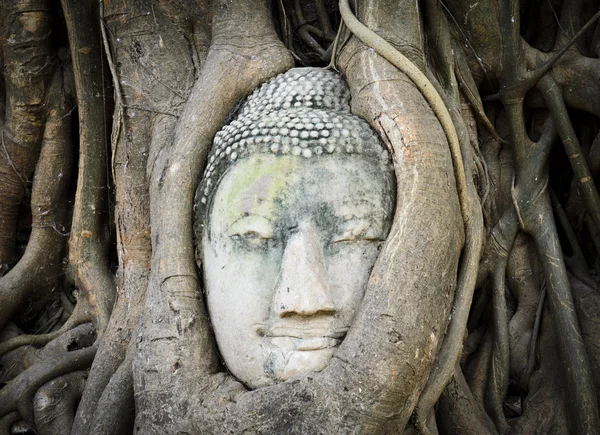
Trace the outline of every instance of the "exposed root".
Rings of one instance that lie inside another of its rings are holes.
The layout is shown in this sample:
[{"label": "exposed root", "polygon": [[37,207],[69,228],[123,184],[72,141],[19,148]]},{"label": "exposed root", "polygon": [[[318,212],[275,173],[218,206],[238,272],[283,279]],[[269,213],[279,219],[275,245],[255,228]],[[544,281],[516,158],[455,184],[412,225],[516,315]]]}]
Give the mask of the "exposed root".
[{"label": "exposed root", "polygon": [[450,382],[444,392],[441,396],[437,407],[436,416],[443,434],[480,435],[488,434],[495,435],[498,433],[495,428],[493,423],[486,414],[479,401],[474,397],[469,388],[459,367],[457,366]]},{"label": "exposed root", "polygon": [[10,435],[13,424],[17,423],[21,418],[18,412],[15,411],[10,413],[5,416],[0,418],[0,435]]},{"label": "exposed root", "polygon": [[[586,161],[585,155],[582,150],[568,115],[567,109],[563,98],[561,89],[557,87],[556,82],[549,76],[544,76],[540,81],[539,86],[547,103],[568,156],[581,194],[587,211],[591,217],[597,230],[600,230],[600,196],[594,182]],[[600,11],[596,16],[600,16]]]},{"label": "exposed root", "polygon": [[50,358],[45,361],[35,365],[22,373],[0,390],[0,416],[4,416],[14,410],[18,410],[24,420],[32,425],[34,420],[32,407],[33,399],[35,394],[42,385],[57,377],[79,370],[89,367],[93,359],[97,348],[93,346],[88,348],[67,352],[63,352]]},{"label": "exposed root", "polygon": [[596,284],[590,275],[587,265],[586,259],[576,235],[563,208],[554,192],[551,189],[550,194],[554,212],[562,228],[567,239],[572,252],[571,256],[564,255],[566,264],[569,271],[581,281],[594,288]]},{"label": "exposed root", "polygon": [[464,375],[471,391],[474,396],[479,403],[484,403],[489,374],[489,368],[491,361],[492,346],[493,342],[493,337],[491,328],[487,328],[483,336],[478,349],[467,362],[464,367]]},{"label": "exposed root", "polygon": [[[468,214],[463,216],[465,227],[465,245],[458,275],[457,288],[454,297],[452,317],[449,323],[444,341],[429,379],[420,397],[416,410],[416,427],[426,431],[427,424],[426,420],[433,410],[435,404],[453,375],[455,364],[459,361],[476,282],[483,241],[483,215],[473,181],[473,175],[469,165],[464,167],[466,171],[465,179],[468,184],[469,193]],[[458,109],[459,101],[453,101],[443,93],[440,93],[451,110],[452,120],[460,132],[461,160],[472,162],[471,147],[465,125]]]},{"label": "exposed root", "polygon": [[31,367],[44,362],[46,359],[51,358],[56,354],[63,353],[73,349],[91,346],[96,338],[91,324],[83,324],[65,332],[42,348],[38,349],[30,346],[24,346],[6,354],[2,358],[2,381],[7,382],[16,377],[24,371]]},{"label": "exposed root", "polygon": [[358,21],[352,13],[347,0],[340,0],[339,6],[341,15],[346,25],[354,35],[358,37],[364,44],[370,47],[409,77],[421,92],[438,118],[447,137],[453,159],[459,197],[464,219],[466,225],[470,221],[469,206],[469,192],[461,153],[461,149],[456,129],[449,112],[440,95],[430,81],[417,66],[385,40]]},{"label": "exposed root", "polygon": [[[0,267],[12,262],[18,222],[18,215],[28,182],[31,178],[40,150],[46,115],[45,102],[48,89],[56,63],[55,53],[51,44],[52,36],[51,30],[52,16],[48,7],[32,11],[27,0],[18,0],[4,3],[0,6],[10,37],[3,37],[2,49],[3,53],[3,63],[2,74],[5,82],[6,102],[6,113],[3,117],[6,121],[0,133],[0,177],[2,184],[0,191]],[[1,326],[6,320],[0,319]]]},{"label": "exposed root", "polygon": [[98,331],[103,331],[107,325],[114,302],[115,286],[109,268],[106,250],[103,245],[104,217],[108,210],[108,192],[106,142],[106,134],[107,128],[105,116],[106,108],[104,102],[104,79],[101,67],[103,63],[100,23],[97,17],[97,2],[92,6],[73,0],[61,0],[70,40],[78,108],[80,136],[79,153],[79,170],[69,246],[69,263],[75,270],[81,298],[85,298],[90,307]]},{"label": "exposed root", "polygon": [[[541,274],[538,265],[538,259],[532,239],[521,233],[515,239],[507,267],[507,286],[510,291],[508,301],[516,301],[517,307],[509,322],[510,368],[510,377],[515,385],[526,391],[527,387],[520,382],[528,364],[528,357],[532,344],[537,341],[535,335],[535,324],[540,292],[543,287],[543,280],[540,280]],[[507,307],[509,315],[512,310]],[[533,357],[535,362],[535,353]]]},{"label": "exposed root", "polygon": [[[492,275],[492,287],[493,315],[494,319],[493,326],[493,336],[492,359],[489,367],[488,386],[486,393],[486,407],[494,420],[496,427],[500,433],[506,433],[509,428],[506,422],[502,406],[507,392],[509,380],[509,344],[507,310],[505,290],[506,286],[505,281],[506,269],[508,258],[505,256],[495,263],[495,269]],[[516,228],[512,240],[516,235]]]},{"label": "exposed root", "polygon": [[77,404],[81,396],[87,375],[87,371],[77,371],[56,378],[40,387],[33,399],[33,409],[36,432],[40,435],[61,435],[70,433],[74,418]]},{"label": "exposed root", "polygon": [[[423,430],[428,426],[426,420],[446,385],[451,378],[454,365],[458,360],[477,276],[477,269],[481,252],[483,229],[483,218],[471,176],[467,177],[463,163],[465,157],[471,162],[470,144],[463,124],[456,110],[454,118],[448,109],[458,103],[445,102],[436,88],[426,76],[411,62],[384,40],[359,22],[353,15],[346,0],[341,0],[340,11],[347,26],[356,36],[406,74],[415,84],[430,104],[445,131],[451,151],[465,228],[466,245],[458,280],[454,310],[454,319],[450,326],[436,364],[417,406],[417,427]],[[458,124],[462,127],[464,146],[461,147],[457,133]]]},{"label": "exposed root", "polygon": [[0,357],[10,351],[22,346],[34,346],[38,347],[43,346],[75,327],[92,320],[84,314],[82,310],[76,310],[61,327],[61,328],[51,333],[35,335],[20,335],[8,340],[0,342]]},{"label": "exposed root", "polygon": [[528,389],[531,376],[535,368],[537,361],[536,355],[538,339],[540,331],[543,311],[546,298],[546,290],[544,286],[539,293],[538,302],[534,324],[531,334],[530,344],[527,359],[527,364],[521,376],[520,381],[523,387]]},{"label": "exposed root", "polygon": [[[563,372],[567,379],[565,383],[571,416],[572,430],[578,433],[594,433],[595,428],[600,427],[600,422],[593,379],[589,362],[582,340],[577,318],[552,212],[546,180],[545,158],[539,160],[533,159],[526,149],[516,149],[517,160],[523,162],[523,166],[517,166],[517,179],[521,180],[515,191],[515,206],[519,211],[521,223],[525,231],[531,234],[535,241],[543,268],[557,333],[558,347],[563,365]],[[517,112],[513,113],[512,126],[516,135],[527,134],[518,125],[522,125],[522,114],[520,106]],[[539,146],[547,154],[545,149],[550,147]]]},{"label": "exposed root", "polygon": [[[133,431],[135,411],[133,381],[132,364],[136,349],[135,340],[130,347],[127,356],[111,378],[105,389],[98,403],[98,410],[95,415],[93,423],[90,426],[90,433],[101,435],[131,434]],[[79,432],[73,431],[72,433],[75,435]]]},{"label": "exposed root", "polygon": [[[433,407],[452,375],[455,363],[459,358],[476,279],[482,241],[483,222],[480,205],[474,188],[471,170],[464,167],[463,161],[472,162],[471,146],[465,126],[460,114],[459,101],[445,94],[433,76],[427,77],[410,61],[383,39],[361,24],[352,14],[346,1],[340,1],[340,10],[345,23],[354,34],[369,47],[373,48],[376,52],[409,77],[430,105],[442,126],[447,138],[454,168],[454,175],[459,195],[461,210],[465,227],[465,250],[460,268],[451,323],[437,358],[431,374],[415,408],[415,424],[419,430],[427,432],[436,430],[432,412]],[[445,78],[452,82],[452,77]]]},{"label": "exposed root", "polygon": [[41,300],[46,299],[51,289],[59,284],[61,274],[63,249],[66,237],[66,202],[71,170],[71,120],[70,115],[71,105],[63,83],[63,73],[60,69],[55,76],[49,93],[48,114],[43,137],[43,143],[34,179],[31,199],[32,221],[32,233],[24,255],[14,268],[0,280],[0,329],[20,309],[33,298]]}]

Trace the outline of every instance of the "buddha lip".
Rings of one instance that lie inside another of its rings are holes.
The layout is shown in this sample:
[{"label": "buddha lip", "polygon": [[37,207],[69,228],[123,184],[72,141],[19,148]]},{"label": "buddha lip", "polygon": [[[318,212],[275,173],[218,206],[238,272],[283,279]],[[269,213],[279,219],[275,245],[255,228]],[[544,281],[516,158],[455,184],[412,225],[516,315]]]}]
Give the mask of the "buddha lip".
[{"label": "buddha lip", "polygon": [[257,328],[258,335],[268,337],[287,337],[300,340],[321,339],[332,339],[340,341],[344,338],[349,328],[350,327],[334,328],[336,329],[326,328],[302,328],[294,326],[290,326],[283,324],[270,324],[272,325],[259,324]]},{"label": "buddha lip", "polygon": [[270,342],[279,348],[297,351],[314,351],[333,348],[339,345],[343,340],[324,336],[318,337],[298,338],[290,336],[274,336],[270,338]]}]

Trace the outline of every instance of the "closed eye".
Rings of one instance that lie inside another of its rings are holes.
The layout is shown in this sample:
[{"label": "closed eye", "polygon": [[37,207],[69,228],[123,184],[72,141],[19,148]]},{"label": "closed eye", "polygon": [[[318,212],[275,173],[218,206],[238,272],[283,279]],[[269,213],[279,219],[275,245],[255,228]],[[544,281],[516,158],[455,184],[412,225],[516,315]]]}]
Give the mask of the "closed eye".
[{"label": "closed eye", "polygon": [[385,240],[384,238],[378,237],[367,237],[357,236],[354,236],[350,237],[334,239],[333,241],[334,243],[355,242],[384,242]]},{"label": "closed eye", "polygon": [[237,233],[230,235],[232,239],[241,243],[243,243],[246,248],[254,249],[259,248],[264,248],[268,247],[269,242],[273,238],[257,232],[253,231],[248,231],[242,234]]},{"label": "closed eye", "polygon": [[262,216],[254,215],[249,215],[239,219],[232,224],[229,229],[228,234],[234,240],[244,244],[245,247],[250,248],[258,248],[267,247],[268,241],[273,239],[273,225],[270,220]]},{"label": "closed eye", "polygon": [[371,242],[376,243],[385,241],[385,239],[381,237],[368,237],[357,235],[352,235],[354,236],[336,238],[332,241],[335,243],[339,243],[362,242]]},{"label": "closed eye", "polygon": [[255,231],[246,231],[248,232],[240,233],[236,233],[231,235],[230,237],[235,240],[244,239],[251,240],[256,239],[269,240],[273,238],[269,236]]},{"label": "closed eye", "polygon": [[332,243],[366,242],[381,242],[385,241],[384,232],[380,225],[374,225],[371,221],[361,219],[359,220],[353,220],[347,221],[342,225],[338,235],[332,239]]}]

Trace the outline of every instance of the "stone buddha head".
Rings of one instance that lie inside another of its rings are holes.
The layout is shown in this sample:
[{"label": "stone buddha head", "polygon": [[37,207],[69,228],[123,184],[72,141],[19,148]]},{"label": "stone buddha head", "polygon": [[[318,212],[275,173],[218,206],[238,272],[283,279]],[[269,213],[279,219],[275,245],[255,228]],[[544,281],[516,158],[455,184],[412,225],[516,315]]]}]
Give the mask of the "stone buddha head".
[{"label": "stone buddha head", "polygon": [[317,68],[295,68],[265,83],[248,98],[232,121],[217,133],[201,183],[197,191],[195,231],[201,241],[196,249],[202,265],[207,304],[217,343],[225,364],[234,376],[252,389],[287,380],[293,376],[324,369],[344,338],[360,305],[371,270],[392,223],[396,195],[395,178],[388,154],[367,123],[350,112],[349,91],[337,73]]}]

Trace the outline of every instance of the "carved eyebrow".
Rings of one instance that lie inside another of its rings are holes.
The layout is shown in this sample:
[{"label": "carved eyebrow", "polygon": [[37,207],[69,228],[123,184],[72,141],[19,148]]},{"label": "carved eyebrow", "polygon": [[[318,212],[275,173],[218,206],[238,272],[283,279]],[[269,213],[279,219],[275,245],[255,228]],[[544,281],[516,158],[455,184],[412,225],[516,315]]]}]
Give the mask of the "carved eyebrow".
[{"label": "carved eyebrow", "polygon": [[372,230],[385,232],[388,225],[383,221],[372,216],[365,217],[356,216],[346,219],[340,223],[338,229],[345,232],[359,228],[363,230]]},{"label": "carved eyebrow", "polygon": [[374,208],[379,209],[379,211],[385,212],[385,210],[383,204],[377,202],[372,200],[363,198],[358,198],[360,199],[353,199],[351,200],[347,199],[343,199],[340,204],[340,205],[345,206],[355,206],[358,204],[365,204],[373,207]]},{"label": "carved eyebrow", "polygon": [[[393,217],[394,209],[392,206],[391,214],[386,211],[382,204],[378,204],[372,201],[364,199],[353,201],[343,201],[340,205],[349,207],[348,211],[344,213],[333,213],[338,217],[348,220],[357,219],[365,219],[370,221],[391,219]],[[358,204],[365,204],[372,207],[370,210],[357,213],[356,206]]]},{"label": "carved eyebrow", "polygon": [[[248,198],[241,197],[243,198],[239,198],[234,201],[230,202],[224,211],[228,212],[232,209],[231,208],[241,203],[248,201]],[[271,199],[263,197],[259,203],[261,204],[270,203],[274,203],[275,201]],[[250,214],[249,210],[246,214]],[[262,216],[266,218],[268,217],[264,216]]]}]

